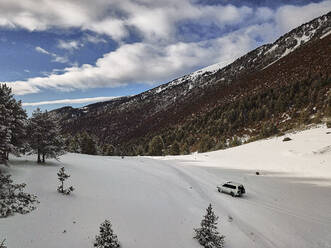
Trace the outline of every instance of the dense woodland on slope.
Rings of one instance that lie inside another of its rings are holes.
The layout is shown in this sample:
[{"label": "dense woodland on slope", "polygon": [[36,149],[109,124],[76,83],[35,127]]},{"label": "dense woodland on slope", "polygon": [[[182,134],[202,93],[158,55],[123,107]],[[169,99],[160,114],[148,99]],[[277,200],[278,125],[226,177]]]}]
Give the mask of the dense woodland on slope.
[{"label": "dense woodland on slope", "polygon": [[[331,116],[331,77],[327,74],[315,74],[302,81],[297,81],[280,87],[265,87],[257,92],[253,95],[248,94],[218,106],[207,112],[202,112],[192,116],[179,125],[169,127],[149,134],[143,137],[137,139],[133,139],[126,143],[117,147],[112,144],[105,144],[99,143],[99,153],[106,155],[144,155],[185,154],[194,151],[202,152],[239,145],[243,142],[251,141],[259,138],[263,138],[282,133],[288,130],[313,123],[319,123],[327,121]],[[69,151],[93,154],[97,154],[97,149],[95,147],[98,142],[97,136],[91,137],[86,132],[69,138],[68,147]],[[82,148],[78,145],[82,143]]]},{"label": "dense woodland on slope", "polygon": [[142,155],[185,154],[195,151],[203,152],[216,149],[221,149],[257,139],[281,134],[288,130],[312,123],[328,122],[330,115],[331,35],[327,35],[331,28],[331,12],[303,25],[282,36],[272,44],[266,44],[246,54],[229,65],[214,72],[207,72],[196,75],[193,73],[132,97],[124,97],[107,102],[93,104],[79,109],[66,107],[51,112],[62,122],[62,131],[67,137],[67,151],[93,154],[116,155]]},{"label": "dense woodland on slope", "polygon": [[[152,147],[156,145],[155,137],[159,136],[159,140],[162,144],[163,153],[170,154],[186,154],[192,151],[197,151],[202,152],[239,145],[243,142],[248,142],[256,139],[263,138],[278,134],[279,135],[288,130],[313,123],[319,123],[331,117],[331,93],[330,91],[331,81],[330,77],[325,76],[307,80],[303,82],[297,82],[289,86],[275,89],[271,88],[263,90],[254,96],[248,96],[223,106],[219,106],[207,113],[197,115],[178,127],[165,129],[160,133],[152,134],[135,142],[139,145],[131,147],[129,143],[122,147],[121,150],[127,149],[125,153],[132,154],[149,154],[162,155],[161,151],[155,154]],[[247,137],[248,139],[241,139]]]}]

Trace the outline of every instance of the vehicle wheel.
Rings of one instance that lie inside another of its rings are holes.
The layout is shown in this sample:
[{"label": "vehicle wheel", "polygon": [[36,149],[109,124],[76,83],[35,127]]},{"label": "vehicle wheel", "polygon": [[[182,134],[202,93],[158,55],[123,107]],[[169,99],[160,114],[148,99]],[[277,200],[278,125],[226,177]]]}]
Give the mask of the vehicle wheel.
[{"label": "vehicle wheel", "polygon": [[233,198],[235,196],[233,192],[230,193],[230,194]]},{"label": "vehicle wheel", "polygon": [[218,192],[222,193],[221,192],[221,191],[218,187]]}]

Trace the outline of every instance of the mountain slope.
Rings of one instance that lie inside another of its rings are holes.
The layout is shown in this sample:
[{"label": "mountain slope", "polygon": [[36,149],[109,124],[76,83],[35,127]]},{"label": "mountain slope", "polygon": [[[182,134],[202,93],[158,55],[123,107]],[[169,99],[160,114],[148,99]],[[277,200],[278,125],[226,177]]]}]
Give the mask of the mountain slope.
[{"label": "mountain slope", "polygon": [[[86,131],[96,136],[102,144],[112,144],[124,153],[135,153],[137,146],[145,144],[154,135],[160,135],[164,136],[168,129],[179,129],[184,125],[188,126],[193,122],[198,121],[196,116],[202,118],[216,109],[221,109],[233,102],[239,102],[250,96],[267,94],[266,89],[280,89],[301,82],[328,82],[322,85],[323,89],[316,94],[325,95],[322,99],[315,99],[314,105],[320,105],[322,111],[320,115],[324,116],[329,104],[324,102],[329,92],[329,80],[331,73],[331,37],[330,33],[331,27],[331,12],[310,22],[302,25],[281,37],[272,44],[264,45],[250,52],[224,68],[217,69],[217,65],[212,66],[174,80],[170,82],[135,96],[118,98],[107,102],[92,104],[80,109],[75,109],[67,107],[52,111],[62,120],[64,133],[68,133],[72,135]],[[245,122],[248,124],[242,124],[234,131],[222,135],[226,138],[235,134],[245,128],[257,128],[262,124]],[[275,116],[266,118],[264,121],[276,120]],[[297,112],[308,107],[304,105],[296,109]],[[197,144],[189,145],[192,151]],[[212,134],[214,141],[219,138]],[[281,114],[285,114],[288,109],[284,109]],[[198,140],[202,137],[194,137]],[[179,140],[180,144],[185,141]],[[204,129],[202,125],[199,129]]]}]

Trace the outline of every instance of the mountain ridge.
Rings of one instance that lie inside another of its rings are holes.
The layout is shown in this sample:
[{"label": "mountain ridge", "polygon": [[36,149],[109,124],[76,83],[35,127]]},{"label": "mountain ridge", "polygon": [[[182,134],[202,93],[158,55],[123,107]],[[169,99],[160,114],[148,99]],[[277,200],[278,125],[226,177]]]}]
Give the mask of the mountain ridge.
[{"label": "mountain ridge", "polygon": [[85,131],[93,134],[99,139],[100,143],[111,144],[115,146],[127,145],[130,140],[137,139],[153,133],[158,134],[162,129],[181,125],[193,116],[210,111],[217,106],[240,99],[249,92],[257,92],[264,88],[273,87],[283,87],[286,83],[301,80],[306,80],[316,74],[321,73],[328,78],[330,74],[330,59],[327,55],[329,50],[331,23],[331,12],[325,15],[317,18],[294,29],[277,39],[274,43],[263,45],[253,50],[226,66],[217,70],[209,71],[204,68],[134,96],[123,97],[105,102],[91,104],[79,109],[65,107],[51,112],[62,120],[64,133],[73,135]]}]

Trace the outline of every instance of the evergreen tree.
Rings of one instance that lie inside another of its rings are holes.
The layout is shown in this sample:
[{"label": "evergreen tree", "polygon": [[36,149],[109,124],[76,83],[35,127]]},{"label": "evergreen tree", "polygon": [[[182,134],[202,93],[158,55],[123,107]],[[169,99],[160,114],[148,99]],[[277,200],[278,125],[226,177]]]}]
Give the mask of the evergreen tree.
[{"label": "evergreen tree", "polygon": [[180,153],[180,149],[179,145],[177,141],[176,141],[171,145],[170,150],[170,154],[173,155],[179,155]]},{"label": "evergreen tree", "polygon": [[25,111],[21,108],[21,103],[16,101],[11,93],[11,89],[4,84],[1,84],[0,87],[0,160],[4,162],[8,161],[8,156],[11,151],[13,153],[18,156],[20,152],[20,148],[22,148],[23,144],[25,129],[25,125],[26,115]]},{"label": "evergreen tree", "polygon": [[73,186],[68,187],[70,188],[65,189],[64,186],[64,181],[70,177],[70,175],[66,174],[65,171],[64,167],[62,167],[57,174],[58,176],[58,178],[61,184],[58,187],[57,191],[60,193],[68,195],[73,191],[74,191],[74,190]]},{"label": "evergreen tree", "polygon": [[89,137],[88,133],[85,132],[81,135],[80,144],[81,153],[86,154],[92,155],[96,155],[97,153],[96,143],[94,139],[90,136]]},{"label": "evergreen tree", "polygon": [[6,239],[2,240],[0,244],[0,248],[7,248],[6,244],[5,246],[5,241],[7,240],[4,240]]},{"label": "evergreen tree", "polygon": [[223,248],[224,246],[224,236],[219,234],[217,230],[217,224],[218,216],[216,216],[212,208],[212,204],[209,204],[206,214],[201,222],[201,227],[199,228],[194,229],[194,230],[196,234],[194,237],[203,247],[208,248]]},{"label": "evergreen tree", "polygon": [[155,136],[151,141],[149,144],[148,154],[152,156],[161,156],[163,153],[164,147],[164,143],[161,137],[159,136]]},{"label": "evergreen tree", "polygon": [[68,145],[67,143],[67,148],[66,148],[68,152],[76,153],[80,153],[81,151],[80,146],[80,142],[78,137],[76,136],[72,137],[69,137],[67,141]]},{"label": "evergreen tree", "polygon": [[22,153],[24,153],[27,147],[26,133],[27,125],[27,116],[26,111],[22,109],[22,105],[21,101],[17,101],[19,102],[14,102],[12,112],[13,117],[12,126],[12,133],[11,142],[13,145],[13,149],[10,151],[14,154],[18,156]]},{"label": "evergreen tree", "polygon": [[242,144],[242,141],[236,136],[234,136],[230,142],[230,147],[233,147],[238,146]]},{"label": "evergreen tree", "polygon": [[24,214],[29,212],[35,209],[35,203],[37,203],[37,199],[36,196],[23,192],[23,191],[26,186],[24,183],[20,184],[15,184],[12,179],[10,175],[5,175],[0,172],[0,217],[6,217],[15,213],[19,213]]},{"label": "evergreen tree", "polygon": [[29,136],[29,143],[33,153],[37,153],[37,163],[44,163],[46,158],[57,158],[65,153],[64,150],[64,140],[60,134],[59,126],[56,120],[47,111],[43,112],[38,108],[33,112],[32,116],[29,120],[28,128]]},{"label": "evergreen tree", "polygon": [[199,149],[198,147],[199,152],[206,152],[210,150],[211,150],[214,145],[214,141],[213,140],[210,136],[206,135],[207,136],[203,136],[199,144]]},{"label": "evergreen tree", "polygon": [[190,153],[190,150],[188,145],[186,142],[182,144],[180,148],[181,155],[182,154],[184,154],[185,155]]},{"label": "evergreen tree", "polygon": [[113,156],[116,155],[116,149],[113,145],[109,144],[105,145],[103,147],[103,155],[109,156]]},{"label": "evergreen tree", "polygon": [[100,234],[96,236],[96,241],[95,239],[94,247],[101,248],[116,248],[120,247],[119,241],[118,240],[117,235],[114,234],[111,223],[109,220],[106,220],[101,224],[100,229]]}]

